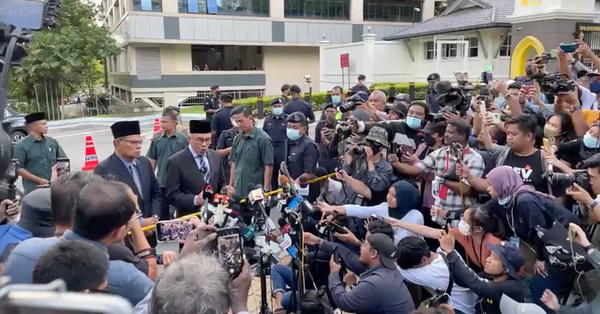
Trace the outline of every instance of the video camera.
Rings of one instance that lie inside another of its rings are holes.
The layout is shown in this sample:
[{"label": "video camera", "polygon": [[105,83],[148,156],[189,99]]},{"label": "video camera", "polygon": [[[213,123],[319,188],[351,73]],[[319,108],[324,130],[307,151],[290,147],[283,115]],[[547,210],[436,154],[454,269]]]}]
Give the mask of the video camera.
[{"label": "video camera", "polygon": [[349,98],[347,99],[346,103],[344,103],[340,104],[338,108],[339,108],[340,112],[345,113],[354,110],[358,104],[362,104],[366,102],[365,101],[361,96],[362,95],[367,94],[363,92],[357,92]]},{"label": "video camera", "polygon": [[441,108],[439,112],[433,115],[434,120],[435,122],[443,120],[444,114],[449,113],[461,116],[465,115],[471,102],[471,93],[477,86],[468,82],[468,74],[465,72],[455,72],[454,74],[457,80],[457,84],[453,84],[448,81],[440,81],[435,86],[435,90],[439,95],[436,101]]},{"label": "video camera", "polygon": [[541,93],[554,95],[562,93],[566,93],[571,92],[575,90],[575,81],[569,78],[563,74],[557,74],[546,72],[541,72],[533,75],[532,78],[538,81],[538,83],[540,86]]}]

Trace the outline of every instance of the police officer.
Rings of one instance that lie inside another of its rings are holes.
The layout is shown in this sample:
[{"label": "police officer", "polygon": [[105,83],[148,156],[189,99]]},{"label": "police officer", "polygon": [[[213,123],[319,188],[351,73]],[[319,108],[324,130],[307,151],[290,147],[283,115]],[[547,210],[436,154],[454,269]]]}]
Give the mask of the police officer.
[{"label": "police officer", "polygon": [[215,112],[220,108],[219,103],[219,87],[218,85],[214,85],[210,87],[211,90],[211,94],[206,96],[204,100],[204,111],[206,115],[206,119],[210,122]]},{"label": "police officer", "polygon": [[295,112],[287,117],[287,124],[286,135],[289,140],[287,158],[286,162],[290,175],[293,179],[297,179],[302,175],[309,180],[314,178],[318,160],[318,153],[317,146],[313,140],[308,135],[308,121],[305,115],[300,112]]},{"label": "police officer", "polygon": [[58,158],[68,158],[59,144],[56,140],[44,135],[48,132],[47,119],[44,112],[37,112],[25,116],[25,122],[27,126],[29,134],[15,145],[13,151],[14,158],[18,160],[20,167],[18,173],[23,179],[24,194],[28,194],[39,186],[47,186],[50,182],[52,175],[53,167],[56,163]]},{"label": "police officer", "polygon": [[315,130],[315,138],[314,140],[317,145],[319,153],[318,163],[320,167],[322,167],[330,173],[334,171],[338,164],[339,155],[337,149],[334,147],[329,148],[329,144],[333,137],[335,131],[337,110],[334,103],[332,102],[325,105],[323,109],[323,119],[317,123]]},{"label": "police officer", "polygon": [[292,98],[289,102],[285,104],[283,112],[288,115],[289,115],[295,112],[300,112],[312,122],[315,121],[315,118],[311,105],[301,99],[300,100],[301,88],[297,85],[292,85],[290,88],[290,93]]},{"label": "police officer", "polygon": [[429,107],[430,113],[437,113],[440,109],[439,103],[438,99],[441,94],[436,91],[435,88],[436,84],[440,81],[440,75],[437,73],[431,73],[427,78],[428,86],[427,91],[426,102]]},{"label": "police officer", "polygon": [[211,129],[213,136],[214,141],[217,142],[221,135],[223,131],[233,128],[230,117],[230,113],[233,108],[232,102],[233,98],[230,94],[225,93],[220,96],[221,108],[216,111],[211,122]]},{"label": "police officer", "polygon": [[285,84],[281,86],[281,91],[282,95],[281,96],[284,104],[288,102],[288,98],[290,94],[290,86],[289,84]]},{"label": "police officer", "polygon": [[216,151],[221,158],[224,169],[225,175],[226,178],[230,178],[231,170],[228,159],[235,137],[239,132],[239,127],[235,121],[231,120],[233,126],[229,129],[222,132],[217,142]]},{"label": "police officer", "polygon": [[278,180],[279,170],[281,162],[285,161],[285,152],[287,139],[286,136],[287,120],[287,115],[283,113],[284,101],[282,97],[273,99],[270,103],[272,114],[265,118],[263,125],[263,129],[271,138],[273,142],[274,156],[274,161],[272,181],[272,187],[274,188],[278,186]]}]

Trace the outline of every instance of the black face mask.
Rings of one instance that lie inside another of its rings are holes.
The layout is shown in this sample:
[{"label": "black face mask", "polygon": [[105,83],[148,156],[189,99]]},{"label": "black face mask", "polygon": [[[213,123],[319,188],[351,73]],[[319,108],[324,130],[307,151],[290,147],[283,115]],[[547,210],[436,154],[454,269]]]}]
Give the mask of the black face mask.
[{"label": "black face mask", "polygon": [[424,134],[423,141],[426,145],[426,146],[430,147],[435,145],[436,141],[436,140],[432,135],[428,134]]},{"label": "black face mask", "polygon": [[382,146],[380,145],[375,144],[371,144],[370,146],[372,150],[374,155],[379,153],[382,149]]},{"label": "black face mask", "polygon": [[525,71],[526,75],[531,76],[533,73],[533,71],[531,67],[529,66],[525,68]]}]

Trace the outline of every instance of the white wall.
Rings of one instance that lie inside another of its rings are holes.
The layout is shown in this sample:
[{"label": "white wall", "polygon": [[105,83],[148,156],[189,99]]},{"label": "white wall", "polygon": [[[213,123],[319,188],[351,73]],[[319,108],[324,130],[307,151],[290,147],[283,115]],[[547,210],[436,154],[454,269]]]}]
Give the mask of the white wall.
[{"label": "white wall", "polygon": [[309,88],[302,75],[311,75],[313,82],[313,92],[317,92],[320,90],[318,80],[320,76],[319,65],[319,47],[263,47],[264,63],[264,70],[266,74],[266,86],[265,95],[278,95],[281,93],[280,88],[283,84],[296,84],[300,86],[303,93],[308,92]]},{"label": "white wall", "polygon": [[[321,77],[320,88],[323,92],[329,90],[337,85],[347,88],[356,84],[357,78],[358,75],[363,74],[363,42],[339,45],[330,45],[323,47],[321,56],[323,64],[321,66],[323,72]],[[344,68],[342,76],[342,70],[340,66],[340,54],[349,53],[349,68]]]},{"label": "white wall", "polygon": [[408,53],[405,47],[401,43],[395,42],[384,42],[380,41],[375,43],[375,55],[376,53],[374,72],[374,82],[406,82],[411,80],[414,69]]}]

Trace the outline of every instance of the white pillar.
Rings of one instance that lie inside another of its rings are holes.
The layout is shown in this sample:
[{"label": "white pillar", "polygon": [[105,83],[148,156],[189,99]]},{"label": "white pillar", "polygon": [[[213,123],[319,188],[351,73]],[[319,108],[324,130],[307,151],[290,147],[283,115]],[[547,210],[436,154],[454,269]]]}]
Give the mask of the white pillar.
[{"label": "white pillar", "polygon": [[269,14],[270,18],[275,19],[283,19],[284,17],[284,1],[280,0],[282,1],[269,1]]},{"label": "white pillar", "polygon": [[319,43],[320,47],[319,56],[319,90],[323,91],[324,90],[328,90],[328,85],[327,87],[324,79],[324,76],[326,72],[327,56],[325,50],[325,49],[330,43],[331,42],[327,40],[326,35],[322,35],[322,39]]},{"label": "white pillar", "polygon": [[[367,28],[367,33],[362,35],[363,41],[363,65],[362,72],[356,74],[363,74],[366,76],[366,80],[365,85],[368,86],[375,82],[374,77],[375,73],[374,69],[375,65],[375,44],[376,34],[371,33],[371,28],[369,25]],[[354,80],[355,78],[350,77]]]},{"label": "white pillar", "polygon": [[363,6],[363,0],[351,0],[350,3],[350,21],[353,22],[362,22],[363,20],[363,13],[364,9]]},{"label": "white pillar", "polygon": [[434,17],[435,13],[435,0],[426,0],[421,3],[423,3],[422,8],[422,13],[423,21]]}]

